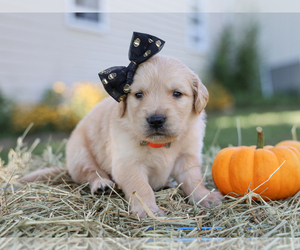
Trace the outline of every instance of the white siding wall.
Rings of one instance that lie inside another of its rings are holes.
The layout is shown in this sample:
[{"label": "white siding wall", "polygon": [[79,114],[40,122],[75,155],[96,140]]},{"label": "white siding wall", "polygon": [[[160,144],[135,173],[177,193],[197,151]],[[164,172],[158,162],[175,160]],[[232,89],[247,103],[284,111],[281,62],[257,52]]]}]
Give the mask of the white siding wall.
[{"label": "white siding wall", "polygon": [[299,60],[300,56],[300,31],[299,27],[300,21],[300,13],[260,13],[258,16],[260,27],[261,40],[260,41],[262,49],[263,54],[265,55],[266,63],[272,65],[276,65],[293,61]]},{"label": "white siding wall", "polygon": [[185,41],[186,14],[182,13],[109,13],[109,31],[103,34],[79,30],[67,27],[64,13],[16,13],[12,14],[0,13],[0,89],[17,100],[28,101],[37,101],[45,89],[51,87],[55,81],[62,81],[69,85],[77,81],[87,80],[99,82],[98,72],[111,66],[128,64],[128,50],[131,37],[133,31],[143,32],[155,35],[165,40],[166,44],[161,54],[170,55],[179,59],[195,71],[199,72],[203,65],[203,57],[188,50]]}]

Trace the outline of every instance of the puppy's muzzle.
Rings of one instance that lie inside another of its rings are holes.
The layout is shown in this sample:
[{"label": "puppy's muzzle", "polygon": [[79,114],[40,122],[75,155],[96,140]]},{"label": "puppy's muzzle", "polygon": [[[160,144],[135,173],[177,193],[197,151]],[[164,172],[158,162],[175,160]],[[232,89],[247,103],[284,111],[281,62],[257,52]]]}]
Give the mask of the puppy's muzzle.
[{"label": "puppy's muzzle", "polygon": [[153,116],[149,116],[147,119],[148,124],[151,128],[156,129],[162,128],[166,121],[166,117],[161,115],[151,115]]}]

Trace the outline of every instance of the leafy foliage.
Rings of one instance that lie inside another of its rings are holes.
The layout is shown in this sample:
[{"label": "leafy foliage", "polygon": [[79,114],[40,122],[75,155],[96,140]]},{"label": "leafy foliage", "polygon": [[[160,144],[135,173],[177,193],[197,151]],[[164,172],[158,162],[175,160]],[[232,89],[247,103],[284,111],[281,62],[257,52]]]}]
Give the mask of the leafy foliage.
[{"label": "leafy foliage", "polygon": [[1,91],[0,92],[0,130],[3,131],[7,130],[9,128],[10,122],[10,115],[12,107],[12,101],[8,100],[10,99],[5,98]]},{"label": "leafy foliage", "polygon": [[235,101],[233,96],[230,91],[221,84],[217,82],[211,82],[207,88],[208,88],[209,94],[209,100],[207,105],[206,108],[207,111],[220,110],[230,110],[234,105]]},{"label": "leafy foliage", "polygon": [[232,28],[228,26],[223,30],[223,32],[220,38],[219,44],[217,45],[216,52],[213,62],[211,66],[211,73],[214,80],[215,81],[219,82],[231,90],[231,92],[234,87],[233,80],[233,68],[232,47],[233,41],[232,34],[233,36]]},{"label": "leafy foliage", "polygon": [[244,31],[246,31],[243,39],[240,43],[237,49],[236,55],[235,70],[234,74],[233,83],[237,86],[233,86],[232,91],[234,92],[241,91],[245,92],[246,91],[256,92],[260,91],[260,76],[259,71],[260,57],[258,49],[257,41],[258,37],[258,27],[254,25],[249,27]]},{"label": "leafy foliage", "polygon": [[12,128],[14,132],[24,131],[33,121],[34,125],[30,132],[38,130],[43,131],[48,130],[52,131],[57,130],[63,130],[68,132],[72,131],[78,122],[88,113],[90,109],[107,96],[106,95],[102,87],[95,83],[89,82],[77,82],[72,87],[68,88],[62,93],[58,93],[50,89],[45,92],[43,101],[34,105],[28,106],[20,105],[16,105],[12,113]]},{"label": "leafy foliage", "polygon": [[244,29],[242,38],[238,41],[234,40],[235,34],[233,27],[229,26],[225,27],[220,37],[220,39],[216,49],[216,53],[210,67],[210,74],[213,81],[218,81],[234,94],[234,97],[239,96],[247,96],[250,92],[260,96],[260,76],[259,71],[260,59],[260,55],[257,42],[258,36],[258,26],[252,23],[250,26]]}]

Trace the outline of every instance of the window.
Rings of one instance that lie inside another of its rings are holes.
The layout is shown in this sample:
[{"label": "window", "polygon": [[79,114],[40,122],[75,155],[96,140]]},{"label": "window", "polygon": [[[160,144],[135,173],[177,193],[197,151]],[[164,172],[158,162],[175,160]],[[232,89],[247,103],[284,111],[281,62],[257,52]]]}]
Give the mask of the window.
[{"label": "window", "polygon": [[194,52],[201,53],[205,52],[208,48],[208,44],[207,23],[207,14],[203,12],[203,10],[200,5],[200,0],[190,0],[188,8],[189,8],[189,12],[187,12],[187,24],[186,41],[188,48]]},{"label": "window", "polygon": [[107,30],[108,26],[108,15],[105,11],[105,0],[67,0],[67,9],[68,13],[66,15],[66,20],[67,24],[71,27],[90,31],[99,32],[103,32]]}]

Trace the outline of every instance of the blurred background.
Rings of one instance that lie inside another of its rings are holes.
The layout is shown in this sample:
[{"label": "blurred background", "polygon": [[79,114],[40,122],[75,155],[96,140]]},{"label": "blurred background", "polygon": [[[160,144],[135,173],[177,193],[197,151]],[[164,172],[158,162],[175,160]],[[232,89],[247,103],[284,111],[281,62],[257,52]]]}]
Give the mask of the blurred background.
[{"label": "blurred background", "polygon": [[[30,124],[34,123],[27,137],[28,142],[38,137],[42,139],[41,147],[49,142],[55,148],[63,138],[67,138],[80,119],[97,103],[107,96],[98,78],[98,72],[112,66],[127,65],[129,45],[133,31],[152,34],[165,40],[166,44],[161,54],[176,57],[198,74],[210,92],[210,98],[207,108],[207,132],[205,138],[205,149],[215,144],[224,147],[231,145],[252,145],[256,143],[255,126],[263,126],[267,144],[275,144],[282,140],[291,139],[291,127],[300,123],[300,31],[298,26],[300,22],[300,14],[286,12],[266,12],[262,1],[253,1],[249,4],[241,6],[234,0],[225,2],[193,0],[160,1],[114,0],[78,0],[42,1],[0,0],[1,11],[0,19],[0,157],[5,160],[10,148],[15,146],[16,138],[21,135]],[[269,0],[263,3],[273,6]],[[36,153],[40,150],[38,146]]]}]

